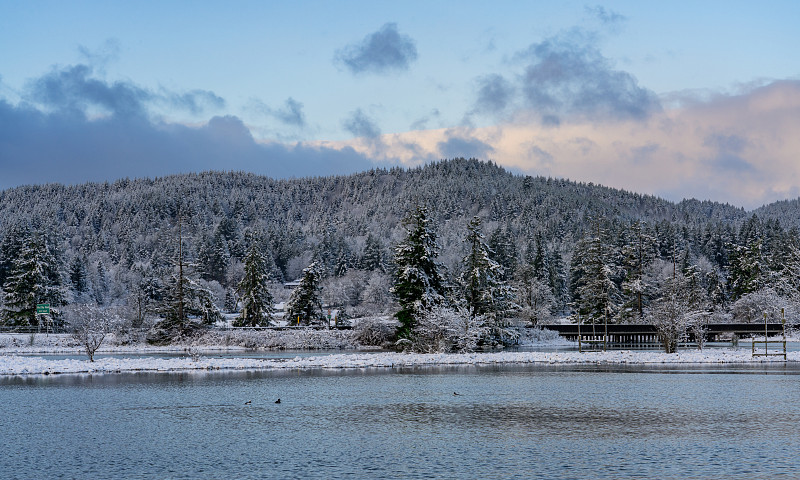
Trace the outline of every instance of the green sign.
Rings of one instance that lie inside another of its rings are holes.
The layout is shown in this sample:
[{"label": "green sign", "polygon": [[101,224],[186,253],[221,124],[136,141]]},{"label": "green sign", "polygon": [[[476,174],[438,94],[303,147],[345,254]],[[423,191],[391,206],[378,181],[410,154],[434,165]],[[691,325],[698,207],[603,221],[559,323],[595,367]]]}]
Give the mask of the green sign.
[{"label": "green sign", "polygon": [[37,304],[36,307],[36,314],[50,314],[50,304]]}]

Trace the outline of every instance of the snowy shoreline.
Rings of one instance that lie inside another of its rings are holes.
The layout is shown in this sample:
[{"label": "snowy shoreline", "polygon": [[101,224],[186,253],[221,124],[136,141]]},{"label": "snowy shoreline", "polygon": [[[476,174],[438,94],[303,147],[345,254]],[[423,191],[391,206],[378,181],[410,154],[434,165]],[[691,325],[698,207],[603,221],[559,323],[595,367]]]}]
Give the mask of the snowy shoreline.
[{"label": "snowy shoreline", "polygon": [[[295,370],[385,368],[444,366],[528,365],[592,365],[747,364],[785,363],[782,356],[758,357],[753,358],[750,351],[741,348],[737,350],[723,349],[696,351],[682,351],[676,354],[647,351],[571,352],[509,352],[454,354],[349,353],[315,356],[297,357],[290,359],[250,358],[205,358],[201,356],[193,358],[102,358],[94,361],[71,359],[50,360],[44,357],[13,355],[0,355],[0,375],[19,375],[99,373],[204,371],[229,370]],[[789,352],[787,363],[800,363],[800,352]]]}]

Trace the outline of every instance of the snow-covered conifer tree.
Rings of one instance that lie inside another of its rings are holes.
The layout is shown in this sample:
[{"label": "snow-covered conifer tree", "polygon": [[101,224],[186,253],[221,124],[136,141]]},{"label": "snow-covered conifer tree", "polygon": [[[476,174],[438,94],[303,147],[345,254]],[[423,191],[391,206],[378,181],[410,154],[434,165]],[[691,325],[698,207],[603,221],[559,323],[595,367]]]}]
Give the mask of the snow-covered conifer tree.
[{"label": "snow-covered conifer tree", "polygon": [[383,249],[380,243],[376,237],[370,233],[366,238],[360,265],[363,270],[372,271],[379,271],[384,272],[385,270],[383,254]]},{"label": "snow-covered conifer tree", "polygon": [[484,236],[481,231],[481,221],[480,217],[473,217],[468,226],[468,232],[466,240],[468,252],[463,261],[463,270],[460,280],[468,312],[474,317],[481,316],[486,316],[492,323],[496,323],[512,306],[511,298],[513,293],[512,289],[504,280],[504,269],[500,264],[492,259],[490,249],[484,241]]},{"label": "snow-covered conifer tree", "polygon": [[197,261],[200,278],[207,280],[215,280],[225,286],[227,269],[230,261],[230,255],[227,244],[223,234],[223,229],[217,228],[214,235],[202,242],[199,249]]},{"label": "snow-covered conifer tree", "polygon": [[43,235],[39,233],[31,233],[23,240],[17,256],[12,263],[10,273],[3,286],[4,293],[3,322],[11,326],[40,326],[40,320],[36,313],[36,304],[47,303],[51,306],[51,314],[43,316],[42,323],[46,326],[57,327],[60,318],[58,308],[65,303],[65,294],[62,285],[58,258]]},{"label": "snow-covered conifer tree", "polygon": [[577,244],[573,258],[573,290],[574,300],[579,311],[590,323],[601,323],[612,320],[618,309],[619,290],[613,278],[616,267],[612,254],[612,247],[608,242],[604,232],[597,223],[594,234],[584,238]]},{"label": "snow-covered conifer tree", "polygon": [[438,249],[435,232],[432,227],[427,208],[418,205],[404,220],[406,235],[405,239],[395,247],[395,262],[396,266],[394,284],[391,291],[398,301],[400,309],[395,315],[400,323],[398,335],[406,338],[411,332],[419,314],[444,300],[444,283],[436,260]]},{"label": "snow-covered conifer tree", "polygon": [[286,305],[285,317],[293,326],[296,322],[306,325],[319,322],[323,317],[322,306],[319,295],[320,285],[322,278],[321,267],[315,262],[303,270],[303,275],[299,284],[292,293],[289,300]]},{"label": "snow-covered conifer tree", "polygon": [[238,286],[238,290],[242,300],[242,310],[240,315],[233,324],[236,326],[267,326],[272,319],[273,309],[273,298],[268,287],[270,281],[266,258],[259,248],[257,241],[251,241],[251,245],[246,257],[244,269],[245,274]]},{"label": "snow-covered conifer tree", "polygon": [[729,246],[729,268],[728,283],[732,299],[734,301],[747,294],[752,293],[764,287],[764,260],[762,257],[762,243],[760,239],[754,240],[745,245],[734,244]]},{"label": "snow-covered conifer tree", "polygon": [[647,304],[650,287],[646,282],[645,269],[655,256],[655,238],[647,232],[645,226],[639,222],[634,222],[630,227],[627,242],[621,252],[625,277],[621,287],[626,298],[623,308],[626,316],[639,321],[644,313],[644,309]]}]

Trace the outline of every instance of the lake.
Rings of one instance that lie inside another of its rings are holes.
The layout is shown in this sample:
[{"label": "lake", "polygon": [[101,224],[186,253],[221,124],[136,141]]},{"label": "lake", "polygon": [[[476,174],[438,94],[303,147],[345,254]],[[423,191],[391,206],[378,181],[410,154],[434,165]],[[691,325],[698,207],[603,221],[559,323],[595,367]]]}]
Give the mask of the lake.
[{"label": "lake", "polygon": [[791,365],[755,366],[683,366],[673,367],[633,366],[523,366],[352,370],[301,372],[240,372],[0,377],[1,428],[4,454],[0,458],[0,478],[134,478],[151,479],[240,478],[526,478],[575,479],[598,478],[721,479],[798,478],[800,439],[800,367]]}]

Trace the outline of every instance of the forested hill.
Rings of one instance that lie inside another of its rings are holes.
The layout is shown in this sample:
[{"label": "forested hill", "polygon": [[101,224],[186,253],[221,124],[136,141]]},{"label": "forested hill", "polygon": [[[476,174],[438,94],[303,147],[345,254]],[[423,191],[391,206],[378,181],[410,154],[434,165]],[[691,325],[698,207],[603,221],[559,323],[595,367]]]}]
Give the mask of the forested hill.
[{"label": "forested hill", "polygon": [[[676,246],[694,257],[705,256],[721,269],[726,268],[726,246],[756,229],[759,233],[784,231],[781,226],[729,205],[693,200],[674,203],[659,198],[567,180],[515,175],[493,164],[472,159],[451,159],[411,169],[378,169],[347,176],[277,180],[243,172],[213,172],[70,186],[54,184],[18,187],[0,192],[0,237],[8,250],[22,231],[45,232],[56,245],[64,278],[80,263],[95,277],[99,263],[104,277],[115,277],[116,289],[110,288],[106,301],[121,301],[128,288],[127,271],[164,272],[172,268],[179,218],[185,248],[202,276],[230,289],[254,231],[275,262],[274,275],[280,280],[296,278],[314,257],[324,263],[329,276],[362,267],[366,246],[379,251],[383,269],[391,269],[391,248],[402,236],[402,219],[414,205],[428,206],[442,247],[441,259],[451,276],[457,274],[467,224],[473,216],[482,217],[484,232],[509,268],[538,248],[563,265],[556,274],[564,286],[570,282],[568,265],[577,241],[596,230],[609,233],[609,241],[622,245],[632,225],[641,225],[653,235],[656,250],[666,257]],[[9,271],[11,258],[0,258],[0,282]],[[569,293],[555,292],[566,305]]]}]

